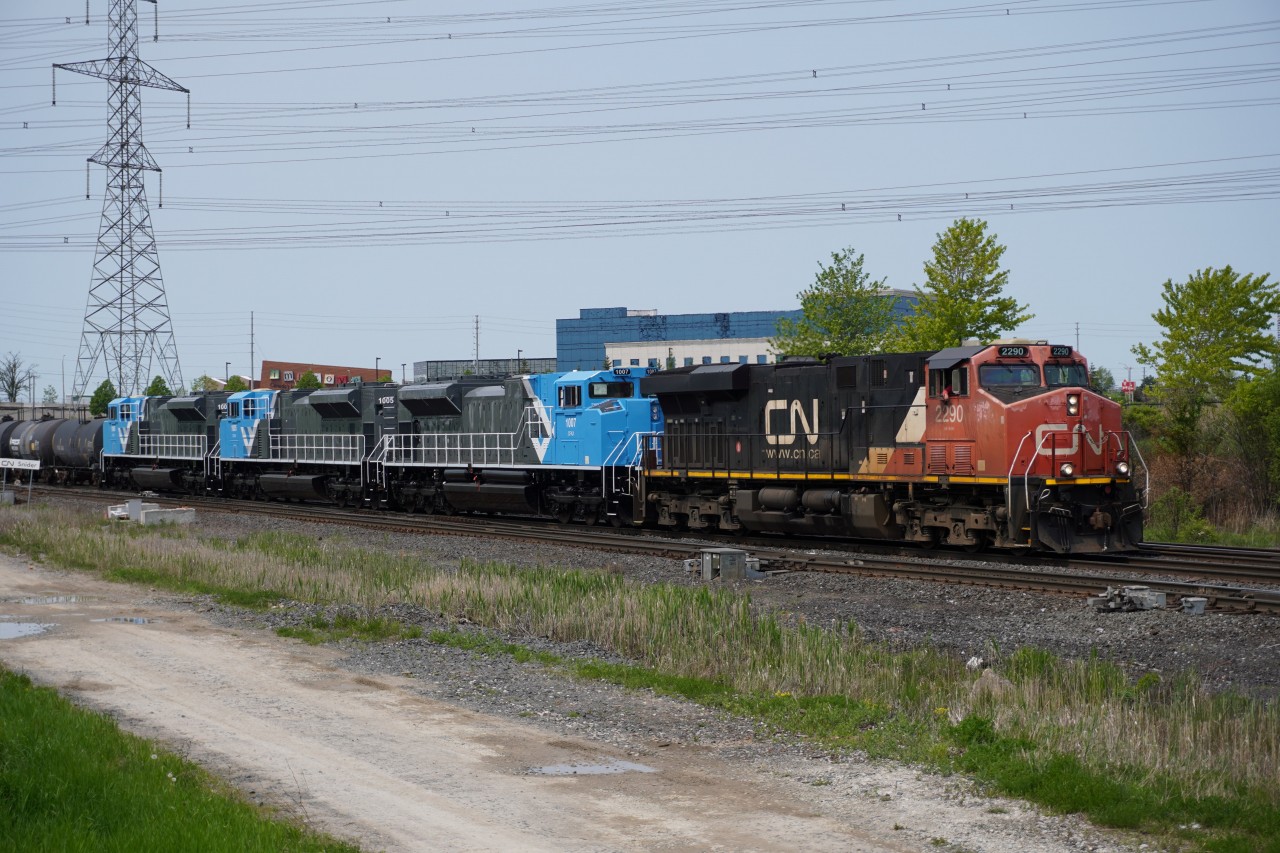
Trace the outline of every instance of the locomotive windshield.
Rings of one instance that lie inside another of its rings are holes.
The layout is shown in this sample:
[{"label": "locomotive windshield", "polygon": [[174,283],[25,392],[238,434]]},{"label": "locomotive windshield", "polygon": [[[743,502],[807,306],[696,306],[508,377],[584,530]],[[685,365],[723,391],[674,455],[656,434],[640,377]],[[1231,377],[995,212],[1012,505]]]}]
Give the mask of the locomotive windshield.
[{"label": "locomotive windshield", "polygon": [[1087,372],[1085,366],[1081,364],[1045,364],[1044,369],[1046,384],[1050,387],[1085,387],[1087,383]]},{"label": "locomotive windshield", "polygon": [[601,382],[589,382],[589,396],[593,399],[616,398],[628,398],[632,396],[632,383],[624,381],[618,382]]},{"label": "locomotive windshield", "polygon": [[979,376],[981,385],[985,388],[1017,388],[1040,387],[1040,371],[1035,363],[1018,363],[1016,364],[998,364],[984,365],[979,368]]}]

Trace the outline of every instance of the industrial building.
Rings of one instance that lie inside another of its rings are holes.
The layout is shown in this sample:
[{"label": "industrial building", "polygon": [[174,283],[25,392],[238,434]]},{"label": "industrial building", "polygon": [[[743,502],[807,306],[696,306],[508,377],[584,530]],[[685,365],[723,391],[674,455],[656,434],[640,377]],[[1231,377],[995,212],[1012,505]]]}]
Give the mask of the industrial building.
[{"label": "industrial building", "polygon": [[[556,320],[557,359],[556,370],[599,369],[611,356],[608,345],[621,345],[612,351],[622,360],[619,366],[634,366],[636,358],[640,366],[667,366],[667,358],[676,358],[675,365],[742,362],[763,363],[777,360],[766,344],[776,333],[778,321],[784,317],[796,322],[804,316],[802,310],[729,312],[663,315],[652,309],[641,310],[616,307],[580,309],[578,318]],[[895,310],[900,318],[911,314],[917,301],[913,291],[890,289],[883,293],[897,298]],[[681,352],[674,353],[678,342]]]},{"label": "industrial building", "polygon": [[489,378],[498,378],[516,375],[555,372],[557,362],[556,358],[529,358],[520,356],[515,358],[437,360],[417,361],[413,363],[412,381],[418,383],[454,380],[469,376]]}]

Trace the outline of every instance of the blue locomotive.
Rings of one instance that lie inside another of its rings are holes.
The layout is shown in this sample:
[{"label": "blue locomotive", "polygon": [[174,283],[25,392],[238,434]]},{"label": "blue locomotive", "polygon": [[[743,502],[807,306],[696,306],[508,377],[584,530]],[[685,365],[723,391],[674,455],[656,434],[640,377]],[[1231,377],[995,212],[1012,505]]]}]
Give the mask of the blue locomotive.
[{"label": "blue locomotive", "polygon": [[389,383],[361,383],[309,391],[257,390],[176,397],[122,397],[111,402],[103,427],[102,480],[108,484],[253,499],[322,500],[339,504],[434,512],[503,512],[551,516],[564,521],[629,523],[643,436],[661,432],[662,418],[657,402],[641,395],[638,382],[651,371],[642,367],[519,376],[501,380],[466,378],[456,381],[402,386]]}]

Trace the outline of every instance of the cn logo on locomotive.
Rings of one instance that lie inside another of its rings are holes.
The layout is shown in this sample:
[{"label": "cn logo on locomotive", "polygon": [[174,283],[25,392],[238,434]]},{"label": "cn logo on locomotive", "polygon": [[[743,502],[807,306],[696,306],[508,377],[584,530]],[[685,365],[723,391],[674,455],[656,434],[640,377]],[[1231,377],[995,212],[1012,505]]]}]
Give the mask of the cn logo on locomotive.
[{"label": "cn logo on locomotive", "polygon": [[[816,444],[819,439],[815,431],[818,423],[818,399],[811,400],[812,408],[812,418],[808,418],[800,400],[771,400],[766,403],[764,409],[764,430],[767,443],[771,445],[789,445],[795,442],[797,432],[803,433],[810,445]],[[789,421],[790,431],[785,433],[774,432],[774,412],[790,413]]]}]

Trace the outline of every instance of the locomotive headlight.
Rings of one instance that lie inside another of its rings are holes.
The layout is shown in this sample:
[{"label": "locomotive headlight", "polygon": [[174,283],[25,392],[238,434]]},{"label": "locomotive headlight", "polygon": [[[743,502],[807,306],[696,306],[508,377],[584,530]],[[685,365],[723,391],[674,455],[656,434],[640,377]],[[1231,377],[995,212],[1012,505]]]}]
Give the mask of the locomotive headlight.
[{"label": "locomotive headlight", "polygon": [[1062,477],[1072,477],[1074,474],[1074,464],[1070,462],[1064,462],[1060,467],[1059,472]]},{"label": "locomotive headlight", "polygon": [[1067,414],[1073,416],[1079,414],[1080,405],[1080,395],[1072,393],[1067,395]]},{"label": "locomotive headlight", "polygon": [[1130,471],[1130,464],[1126,461],[1119,461],[1116,465],[1116,473],[1120,476],[1125,477],[1129,475]]}]

